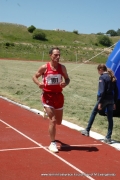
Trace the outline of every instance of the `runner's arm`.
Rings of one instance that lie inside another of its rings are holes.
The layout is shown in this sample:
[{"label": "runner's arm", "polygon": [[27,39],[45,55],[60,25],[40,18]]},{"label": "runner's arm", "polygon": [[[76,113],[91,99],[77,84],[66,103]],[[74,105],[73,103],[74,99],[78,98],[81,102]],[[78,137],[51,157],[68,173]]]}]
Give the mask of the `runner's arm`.
[{"label": "runner's arm", "polygon": [[70,80],[65,66],[63,65],[62,64],[62,69],[64,80],[66,82],[61,82],[61,86],[63,87],[67,86],[70,82]]},{"label": "runner's arm", "polygon": [[44,87],[44,83],[39,81],[39,77],[41,77],[44,73],[46,70],[46,65],[42,65],[44,66],[41,66],[38,70],[33,76],[32,78],[35,84],[36,84],[40,87],[38,88],[43,88]]}]

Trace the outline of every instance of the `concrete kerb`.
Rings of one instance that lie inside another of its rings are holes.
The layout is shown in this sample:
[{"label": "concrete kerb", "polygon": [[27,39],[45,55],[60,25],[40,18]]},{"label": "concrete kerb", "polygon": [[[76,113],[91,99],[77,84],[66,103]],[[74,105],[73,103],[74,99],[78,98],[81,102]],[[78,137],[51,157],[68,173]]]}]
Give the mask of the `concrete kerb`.
[{"label": "concrete kerb", "polygon": [[[28,106],[27,106],[20,104],[8,99],[8,98],[1,96],[0,97],[1,98],[8,101],[21,107],[28,110],[41,116],[45,115],[43,114],[45,113],[36,109],[32,109]],[[77,125],[73,123],[69,122],[65,120],[62,120],[62,125],[66,126],[72,129],[79,131],[83,130],[84,128]],[[104,136],[100,134],[93,131],[90,131],[90,137],[94,138],[94,139],[102,141],[104,138]],[[111,146],[115,148],[120,151],[120,143],[114,140],[112,140],[112,144],[108,144]]]}]

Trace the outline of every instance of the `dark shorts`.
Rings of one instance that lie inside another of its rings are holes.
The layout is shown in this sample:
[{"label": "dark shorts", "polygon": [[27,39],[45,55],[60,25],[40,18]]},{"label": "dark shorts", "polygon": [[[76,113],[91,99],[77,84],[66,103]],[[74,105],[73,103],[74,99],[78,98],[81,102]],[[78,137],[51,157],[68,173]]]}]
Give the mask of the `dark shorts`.
[{"label": "dark shorts", "polygon": [[63,109],[64,101],[64,97],[62,93],[61,92],[59,93],[43,92],[42,97],[41,95],[42,102],[44,107],[49,107],[59,110]]}]

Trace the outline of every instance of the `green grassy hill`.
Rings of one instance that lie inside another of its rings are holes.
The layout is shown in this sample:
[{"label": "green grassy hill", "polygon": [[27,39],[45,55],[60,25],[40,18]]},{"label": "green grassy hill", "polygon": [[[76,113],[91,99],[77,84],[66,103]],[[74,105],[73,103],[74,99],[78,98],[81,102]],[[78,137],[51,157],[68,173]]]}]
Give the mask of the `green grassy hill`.
[{"label": "green grassy hill", "polygon": [[[31,60],[48,60],[48,52],[51,47],[56,46],[60,47],[62,55],[61,56],[61,61],[70,61],[68,62],[74,61],[81,62],[87,60],[88,60],[93,57],[105,50],[102,54],[92,59],[92,62],[105,62],[112,49],[108,49],[98,44],[98,35],[94,34],[76,34],[72,32],[62,31],[48,30],[44,30],[42,29],[46,35],[46,41],[42,41],[33,39],[32,37],[32,33],[29,33],[26,26],[16,24],[8,23],[0,23],[0,58],[20,59]],[[112,40],[113,44],[117,42],[120,38],[119,36],[115,36],[117,37],[110,37],[111,41]]]}]

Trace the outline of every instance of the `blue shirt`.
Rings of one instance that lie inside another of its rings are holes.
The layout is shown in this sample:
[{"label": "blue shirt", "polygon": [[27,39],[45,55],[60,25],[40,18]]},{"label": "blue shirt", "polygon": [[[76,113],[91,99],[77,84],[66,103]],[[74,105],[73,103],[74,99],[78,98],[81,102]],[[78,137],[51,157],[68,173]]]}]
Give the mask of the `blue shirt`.
[{"label": "blue shirt", "polygon": [[98,88],[98,93],[99,103],[101,103],[106,100],[106,101],[109,100],[114,101],[114,103],[116,103],[118,96],[118,90],[116,82],[117,81],[113,82],[112,83],[111,78],[107,72],[105,74],[104,72],[101,76],[100,74]]}]

